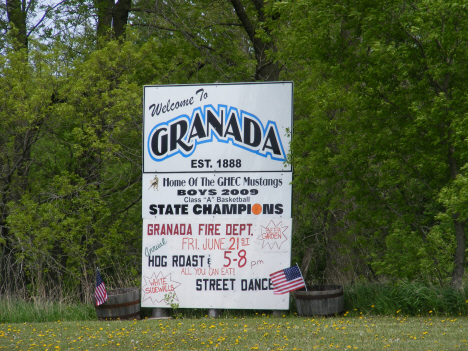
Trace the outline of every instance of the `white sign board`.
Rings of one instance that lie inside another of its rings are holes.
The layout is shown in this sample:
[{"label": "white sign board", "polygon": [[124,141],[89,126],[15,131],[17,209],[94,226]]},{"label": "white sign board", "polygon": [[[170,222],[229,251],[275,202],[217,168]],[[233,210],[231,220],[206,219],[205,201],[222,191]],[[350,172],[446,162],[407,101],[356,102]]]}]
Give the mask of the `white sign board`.
[{"label": "white sign board", "polygon": [[160,174],[148,173],[143,174],[143,182],[142,218],[183,217],[218,217],[235,218],[263,216],[287,218],[291,218],[291,190],[292,172],[220,173],[207,174],[197,173],[164,173]]},{"label": "white sign board", "polygon": [[285,163],[289,150],[290,136],[292,125],[292,82],[267,83],[217,84],[164,86],[144,86],[144,94],[143,173],[210,172],[291,171],[291,166]]},{"label": "white sign board", "polygon": [[289,294],[274,295],[269,275],[290,265],[291,229],[292,222],[290,218],[281,219],[263,218],[258,217],[250,219],[217,219],[207,218],[143,220],[143,245],[142,288],[141,307],[170,307],[170,303],[179,304],[179,308],[233,308],[256,309],[289,309]]}]

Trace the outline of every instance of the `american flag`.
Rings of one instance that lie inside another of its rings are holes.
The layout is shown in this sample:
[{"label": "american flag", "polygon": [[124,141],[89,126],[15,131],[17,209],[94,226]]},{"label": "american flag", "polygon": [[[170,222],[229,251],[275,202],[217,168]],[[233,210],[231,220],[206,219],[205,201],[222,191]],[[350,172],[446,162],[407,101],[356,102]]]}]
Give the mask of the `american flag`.
[{"label": "american flag", "polygon": [[106,301],[107,301],[107,294],[105,286],[98,269],[97,270],[96,287],[95,292],[96,306],[98,306],[102,304]]},{"label": "american flag", "polygon": [[298,266],[296,265],[276,272],[269,275],[273,284],[273,294],[278,295],[283,294],[305,287],[305,284],[302,275]]}]

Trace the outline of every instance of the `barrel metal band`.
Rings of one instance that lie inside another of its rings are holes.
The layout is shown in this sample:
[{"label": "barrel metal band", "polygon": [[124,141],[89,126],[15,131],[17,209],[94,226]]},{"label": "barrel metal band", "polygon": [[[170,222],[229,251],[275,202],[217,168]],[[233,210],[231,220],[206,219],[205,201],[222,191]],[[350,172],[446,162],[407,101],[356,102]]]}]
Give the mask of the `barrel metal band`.
[{"label": "barrel metal band", "polygon": [[321,300],[325,299],[338,297],[343,296],[343,291],[337,293],[326,295],[302,295],[296,294],[294,295],[296,299],[301,300]]},{"label": "barrel metal band", "polygon": [[114,309],[124,307],[132,306],[140,303],[140,299],[137,300],[125,303],[108,305],[104,305],[96,306],[97,309]]}]

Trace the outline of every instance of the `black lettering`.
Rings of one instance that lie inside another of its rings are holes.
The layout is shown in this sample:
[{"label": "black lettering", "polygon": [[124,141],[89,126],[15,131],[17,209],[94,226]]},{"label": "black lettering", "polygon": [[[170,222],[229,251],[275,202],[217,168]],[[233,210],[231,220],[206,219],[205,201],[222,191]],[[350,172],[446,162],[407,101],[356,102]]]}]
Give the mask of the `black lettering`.
[{"label": "black lettering", "polygon": [[209,204],[204,204],[203,207],[203,214],[212,214],[212,206]]},{"label": "black lettering", "polygon": [[158,105],[157,103],[156,110],[156,115],[159,115],[161,113],[162,105],[160,102]]},{"label": "black lettering", "polygon": [[[244,117],[244,143],[252,147],[257,147],[260,145],[261,141],[261,136],[262,136],[260,127],[256,121],[247,117]],[[252,139],[252,135],[253,133],[253,137]]]},{"label": "black lettering", "polygon": [[199,204],[197,204],[193,206],[193,213],[197,215],[201,214],[202,212],[202,206]]},{"label": "black lettering", "polygon": [[198,139],[206,138],[206,135],[201,118],[199,113],[196,113],[194,118],[193,121],[192,126],[188,140],[188,143],[190,143],[192,139],[196,137]]},{"label": "black lettering", "polygon": [[149,212],[150,215],[156,215],[158,212],[156,207],[157,207],[156,205],[152,204],[149,207],[150,211]]},{"label": "black lettering", "polygon": [[250,279],[249,288],[248,287],[249,292],[251,289],[253,292],[254,288],[254,284],[252,279]]},{"label": "black lettering", "polygon": [[274,205],[272,204],[263,204],[263,214],[273,214]]},{"label": "black lettering", "polygon": [[158,156],[161,156],[167,153],[168,149],[168,135],[164,134],[160,137],[159,138],[159,134],[167,131],[167,129],[163,127],[163,128],[158,129],[152,136],[151,143],[151,149],[154,154]]},{"label": "black lettering", "polygon": [[236,116],[233,112],[228,121],[224,135],[225,138],[228,135],[232,135],[236,141],[241,142],[242,142],[242,140],[240,130]]},{"label": "black lettering", "polygon": [[246,291],[247,289],[247,280],[245,279],[241,279],[241,289],[242,291]]},{"label": "black lettering", "polygon": [[155,104],[153,104],[149,106],[149,110],[153,110],[151,112],[151,116],[154,117],[155,113]]},{"label": "black lettering", "polygon": [[186,144],[182,141],[188,129],[187,121],[185,120],[180,120],[170,126],[170,132],[171,136],[170,145],[170,151],[176,150],[178,144],[182,148],[187,152],[191,151],[193,147],[193,145],[190,146]]},{"label": "black lettering", "polygon": [[239,204],[238,207],[238,214],[241,214],[246,211],[247,207],[245,204]]},{"label": "black lettering", "polygon": [[233,204],[229,205],[227,204],[223,204],[222,207],[222,214],[237,214],[237,205]]},{"label": "black lettering", "polygon": [[166,208],[165,214],[167,215],[168,214],[172,214],[170,215],[174,214],[172,208],[172,207],[169,203]]},{"label": "black lettering", "polygon": [[223,113],[221,110],[221,117],[218,121],[218,119],[209,109],[207,112],[207,131],[206,136],[209,137],[212,129],[213,128],[215,133],[219,136],[221,137],[223,133]]},{"label": "black lettering", "polygon": [[276,204],[275,207],[275,214],[282,214],[283,212],[283,205],[281,204]]},{"label": "black lettering", "polygon": [[268,148],[268,149],[272,150],[275,155],[281,155],[281,152],[277,138],[277,136],[274,129],[274,126],[270,126],[267,133],[262,150],[263,151]]},{"label": "black lettering", "polygon": [[167,265],[167,260],[166,262],[167,256],[149,256],[148,259],[148,267],[166,267]]},{"label": "black lettering", "polygon": [[213,214],[221,214],[221,210],[219,205],[217,204],[215,204],[213,212]]}]

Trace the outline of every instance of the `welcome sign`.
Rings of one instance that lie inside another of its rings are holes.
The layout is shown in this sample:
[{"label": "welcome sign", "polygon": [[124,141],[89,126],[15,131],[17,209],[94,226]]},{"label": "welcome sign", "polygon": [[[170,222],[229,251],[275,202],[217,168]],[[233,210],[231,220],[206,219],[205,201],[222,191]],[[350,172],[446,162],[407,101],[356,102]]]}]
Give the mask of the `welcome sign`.
[{"label": "welcome sign", "polygon": [[292,82],[287,82],[275,83],[226,84],[163,86],[145,86],[144,91],[144,173],[183,172],[252,171],[290,171],[292,166],[285,164],[289,148],[292,119]]},{"label": "welcome sign", "polygon": [[286,163],[292,129],[292,82],[270,83],[221,84],[158,86],[145,86],[144,91],[144,104],[142,203],[143,233],[142,264],[142,307],[169,307],[174,303],[185,308],[225,308],[288,309],[289,295],[274,295],[269,274],[290,266],[292,230],[291,208],[292,188],[292,168]]}]

